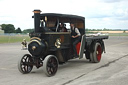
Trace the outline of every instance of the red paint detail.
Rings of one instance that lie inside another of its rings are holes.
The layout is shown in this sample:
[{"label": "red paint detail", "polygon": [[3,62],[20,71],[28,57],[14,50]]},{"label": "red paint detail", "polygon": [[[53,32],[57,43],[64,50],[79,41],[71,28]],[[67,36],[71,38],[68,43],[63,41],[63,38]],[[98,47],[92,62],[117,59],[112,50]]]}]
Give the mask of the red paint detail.
[{"label": "red paint detail", "polygon": [[79,42],[76,46],[77,54],[79,55],[80,48],[81,44],[81,42]]},{"label": "red paint detail", "polygon": [[97,60],[100,61],[101,59],[102,49],[101,51],[101,47],[100,44],[97,48],[98,53],[97,56]]}]

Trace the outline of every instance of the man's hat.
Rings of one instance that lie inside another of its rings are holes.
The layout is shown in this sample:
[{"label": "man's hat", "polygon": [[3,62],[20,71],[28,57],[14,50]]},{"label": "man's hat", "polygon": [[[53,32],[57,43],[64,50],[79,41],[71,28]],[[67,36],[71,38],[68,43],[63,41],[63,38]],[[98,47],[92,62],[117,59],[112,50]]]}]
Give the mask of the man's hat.
[{"label": "man's hat", "polygon": [[70,24],[74,24],[72,21]]}]

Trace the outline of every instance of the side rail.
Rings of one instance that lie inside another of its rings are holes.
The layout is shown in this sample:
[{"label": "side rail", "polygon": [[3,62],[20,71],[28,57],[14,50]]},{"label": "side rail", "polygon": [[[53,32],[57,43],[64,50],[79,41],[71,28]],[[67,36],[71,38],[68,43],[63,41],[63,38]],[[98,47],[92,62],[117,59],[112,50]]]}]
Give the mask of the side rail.
[{"label": "side rail", "polygon": [[81,43],[79,55],[79,59],[83,58],[83,56],[85,45],[86,35],[83,35],[81,41]]}]

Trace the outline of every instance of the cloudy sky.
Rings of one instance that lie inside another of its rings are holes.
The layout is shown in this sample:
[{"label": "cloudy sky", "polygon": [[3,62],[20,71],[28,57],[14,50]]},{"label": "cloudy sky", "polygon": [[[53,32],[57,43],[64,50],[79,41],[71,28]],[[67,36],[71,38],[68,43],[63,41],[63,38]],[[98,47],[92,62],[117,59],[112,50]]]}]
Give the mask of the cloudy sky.
[{"label": "cloudy sky", "polygon": [[35,27],[34,26],[34,21],[32,17],[33,16],[33,12],[31,12],[35,9],[39,9],[43,12],[41,13],[60,13],[77,15],[84,16],[85,18],[85,20],[86,28],[93,29],[101,29],[105,28],[110,29],[128,29],[128,0],[0,0],[0,24],[14,24],[15,28],[16,28],[20,27],[22,30]]}]

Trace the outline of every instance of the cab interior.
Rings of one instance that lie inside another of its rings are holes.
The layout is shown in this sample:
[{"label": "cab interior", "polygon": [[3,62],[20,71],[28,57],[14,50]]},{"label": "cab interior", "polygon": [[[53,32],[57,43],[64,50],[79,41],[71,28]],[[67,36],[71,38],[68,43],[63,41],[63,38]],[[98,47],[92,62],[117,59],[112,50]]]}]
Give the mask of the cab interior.
[{"label": "cab interior", "polygon": [[43,16],[45,17],[41,17],[40,22],[40,29],[44,29],[45,32],[57,32],[57,30],[59,27],[60,23],[66,24],[65,25],[65,26],[68,31],[66,32],[70,32],[70,23],[74,22],[72,23],[74,23],[76,28],[78,28],[80,32],[82,35],[85,34],[85,28],[84,24],[85,22],[83,20],[74,18],[61,17],[51,16]]}]

